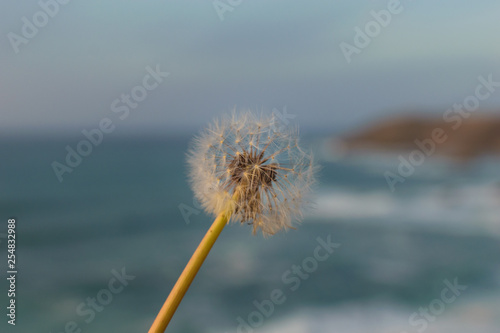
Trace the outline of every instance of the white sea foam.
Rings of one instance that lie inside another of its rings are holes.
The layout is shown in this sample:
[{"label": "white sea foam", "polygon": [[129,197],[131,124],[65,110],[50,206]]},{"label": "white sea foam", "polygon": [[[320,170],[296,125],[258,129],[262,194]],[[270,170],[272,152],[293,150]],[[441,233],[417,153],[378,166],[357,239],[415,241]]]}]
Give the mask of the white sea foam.
[{"label": "white sea foam", "polygon": [[[319,333],[339,332],[344,333],[396,333],[415,332],[423,326],[411,326],[409,318],[412,313],[418,312],[418,308],[403,307],[388,303],[351,303],[329,308],[302,309],[290,314],[285,317],[268,322],[261,328],[254,331],[261,333],[302,333],[306,332]],[[460,304],[452,305],[442,314],[436,317],[435,322],[430,322],[423,332],[430,333],[498,333],[500,325],[500,296],[491,296],[473,299],[464,299]]]},{"label": "white sea foam", "polygon": [[500,188],[497,183],[487,182],[486,183],[451,186],[425,186],[403,195],[393,194],[388,191],[376,190],[364,192],[347,189],[321,190],[315,199],[316,208],[308,214],[322,222],[358,221],[365,223],[402,223],[409,225],[448,229],[460,232],[481,231],[500,235]]}]

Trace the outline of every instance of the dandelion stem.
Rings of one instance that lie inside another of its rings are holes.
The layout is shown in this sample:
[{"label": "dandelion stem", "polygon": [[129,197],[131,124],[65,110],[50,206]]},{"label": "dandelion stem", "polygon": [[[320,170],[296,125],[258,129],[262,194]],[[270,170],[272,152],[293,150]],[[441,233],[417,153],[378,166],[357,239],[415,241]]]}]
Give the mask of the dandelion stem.
[{"label": "dandelion stem", "polygon": [[178,279],[171,292],[161,309],[151,327],[148,333],[163,333],[170,321],[186,292],[218,237],[226,224],[227,224],[231,216],[232,210],[228,209],[217,217],[189,261],[184,270]]}]

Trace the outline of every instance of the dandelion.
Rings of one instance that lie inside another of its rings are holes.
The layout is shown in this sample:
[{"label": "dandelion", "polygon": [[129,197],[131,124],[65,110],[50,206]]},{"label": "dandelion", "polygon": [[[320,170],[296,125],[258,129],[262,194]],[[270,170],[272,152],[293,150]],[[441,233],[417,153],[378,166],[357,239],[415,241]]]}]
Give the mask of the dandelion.
[{"label": "dandelion", "polygon": [[257,116],[249,112],[238,114],[234,113],[211,125],[196,139],[188,158],[192,188],[196,196],[207,212],[216,216],[229,206],[235,206],[230,220],[253,225],[254,235],[259,228],[266,235],[272,235],[281,229],[292,228],[291,223],[294,217],[300,219],[303,202],[313,180],[313,169],[311,156],[299,147],[298,131],[280,125],[274,116]]},{"label": "dandelion", "polygon": [[299,145],[298,131],[282,125],[274,116],[256,115],[250,112],[235,113],[216,121],[197,137],[188,156],[191,185],[196,197],[208,213],[217,217],[184,270],[162,308],[149,332],[156,333],[164,331],[181,300],[223,228],[230,221],[252,225],[254,235],[259,229],[265,236],[274,234],[279,230],[293,228],[292,221],[301,219],[306,196],[314,180],[314,170],[311,154],[301,149]]}]

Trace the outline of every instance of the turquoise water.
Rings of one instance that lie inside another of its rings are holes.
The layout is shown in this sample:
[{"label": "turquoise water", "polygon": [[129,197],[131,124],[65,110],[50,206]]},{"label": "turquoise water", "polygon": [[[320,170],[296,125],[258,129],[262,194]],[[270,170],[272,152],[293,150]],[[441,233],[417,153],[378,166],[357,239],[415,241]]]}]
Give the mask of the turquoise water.
[{"label": "turquoise water", "polygon": [[[460,168],[430,160],[392,194],[383,176],[384,171],[394,169],[397,157],[376,155],[341,157],[326,152],[326,143],[319,138],[310,137],[304,142],[314,146],[322,167],[315,195],[316,204],[297,229],[268,238],[251,235],[251,227],[235,225],[225,229],[175,315],[167,332],[237,332],[241,321],[258,323],[255,332],[415,332],[423,326],[410,325],[408,317],[440,296],[445,281],[456,279],[468,289],[428,326],[427,332],[465,332],[472,327],[478,332],[498,332],[500,296],[500,199],[498,161],[485,159]],[[52,161],[64,161],[66,145],[75,146],[80,138],[40,138],[35,140],[9,139],[0,143],[1,163],[0,218],[4,221],[0,233],[6,233],[8,217],[17,218],[17,325],[13,329],[4,319],[0,326],[2,332],[61,332],[80,329],[84,332],[146,332],[184,266],[213,219],[199,210],[186,181],[185,153],[189,142],[188,136],[141,139],[115,137],[94,148],[91,154],[59,182],[51,166]],[[312,262],[319,238],[329,237],[340,246],[323,261]],[[264,305],[276,288],[283,293],[284,302],[273,306],[272,313],[251,317],[257,308],[254,302]],[[6,271],[6,242],[1,238],[2,272]],[[293,273],[293,265],[305,266],[312,272],[302,275]],[[7,280],[1,279],[2,304],[6,304]],[[115,277],[123,268],[129,277],[123,284]],[[89,299],[97,298],[95,307],[90,306]],[[192,213],[186,221],[184,212]]]}]

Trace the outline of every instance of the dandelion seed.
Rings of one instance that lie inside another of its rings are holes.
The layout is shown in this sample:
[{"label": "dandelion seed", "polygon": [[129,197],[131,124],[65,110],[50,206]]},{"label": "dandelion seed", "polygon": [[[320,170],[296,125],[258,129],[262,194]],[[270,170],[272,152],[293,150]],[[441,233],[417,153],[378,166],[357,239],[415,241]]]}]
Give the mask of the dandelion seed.
[{"label": "dandelion seed", "polygon": [[[300,220],[304,197],[308,193],[313,180],[312,156],[298,147],[298,131],[282,126],[275,126],[276,119],[272,116],[257,116],[249,112],[232,114],[214,122],[195,140],[193,148],[189,153],[188,162],[190,166],[190,179],[195,195],[207,212],[217,216],[235,199],[235,208],[230,220],[253,225],[254,234],[259,229],[266,235],[273,234],[282,229],[291,228],[293,219]],[[215,140],[220,144],[214,145]]]}]

